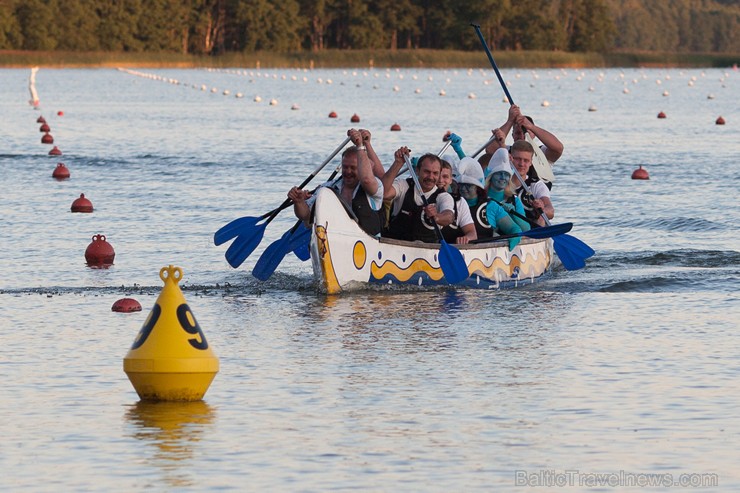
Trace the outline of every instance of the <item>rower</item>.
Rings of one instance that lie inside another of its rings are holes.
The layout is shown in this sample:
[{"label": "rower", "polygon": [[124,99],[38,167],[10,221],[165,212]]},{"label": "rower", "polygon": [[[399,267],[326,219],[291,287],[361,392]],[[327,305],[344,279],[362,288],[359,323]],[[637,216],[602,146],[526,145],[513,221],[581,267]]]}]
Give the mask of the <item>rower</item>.
[{"label": "rower", "polygon": [[[346,149],[342,155],[342,173],[340,178],[325,185],[333,189],[342,200],[347,208],[352,211],[359,225],[367,234],[375,236],[380,234],[382,226],[382,206],[384,190],[382,181],[374,175],[373,164],[368,156],[366,147],[363,143],[363,136],[360,130],[351,129],[347,132],[354,145]],[[315,198],[311,193],[293,186],[287,195],[294,203],[294,214],[308,226],[311,218],[311,211]]]},{"label": "rower", "polygon": [[389,225],[387,237],[409,241],[438,242],[433,221],[442,229],[454,221],[454,202],[451,195],[437,187],[437,183],[441,170],[441,159],[433,154],[425,154],[418,159],[418,172],[421,189],[429,204],[425,206],[412,178],[404,179],[396,178],[410,151],[407,147],[403,146],[394,153],[394,162],[383,177],[384,199],[393,201],[391,219]]}]

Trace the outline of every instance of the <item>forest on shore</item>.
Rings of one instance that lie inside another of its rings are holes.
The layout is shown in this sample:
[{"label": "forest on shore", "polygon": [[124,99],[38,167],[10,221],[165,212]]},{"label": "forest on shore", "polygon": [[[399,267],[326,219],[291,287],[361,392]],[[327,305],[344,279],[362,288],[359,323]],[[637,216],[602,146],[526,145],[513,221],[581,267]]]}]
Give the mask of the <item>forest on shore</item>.
[{"label": "forest on shore", "polygon": [[[607,65],[614,63],[614,53],[641,53],[649,60],[652,53],[693,54],[736,55],[740,53],[740,2],[736,0],[482,0],[467,2],[449,0],[227,0],[0,0],[0,63],[38,63],[31,54],[63,53],[66,60],[78,53],[102,53],[139,54],[174,63],[182,56],[254,60],[255,54],[267,52],[263,59],[283,60],[292,58],[320,61],[343,51],[379,52],[378,65],[395,52],[420,51],[478,52],[481,46],[470,21],[478,23],[490,47],[497,52],[520,52],[553,53],[556,60],[561,54],[573,54],[570,64],[582,65],[585,58],[579,54],[602,54],[596,64]],[[361,59],[373,58],[362,54]]]}]

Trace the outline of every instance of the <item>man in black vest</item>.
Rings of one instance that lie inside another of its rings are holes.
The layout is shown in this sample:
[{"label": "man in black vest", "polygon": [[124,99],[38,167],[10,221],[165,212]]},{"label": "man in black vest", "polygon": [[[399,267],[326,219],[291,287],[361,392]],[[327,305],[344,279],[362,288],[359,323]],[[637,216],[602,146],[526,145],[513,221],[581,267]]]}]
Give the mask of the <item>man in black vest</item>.
[{"label": "man in black vest", "polygon": [[[361,228],[367,233],[374,236],[380,234],[382,225],[382,218],[383,186],[381,180],[374,175],[371,161],[368,157],[366,147],[363,143],[363,136],[360,130],[351,129],[347,132],[354,145],[346,149],[342,155],[342,174],[340,178],[332,182],[328,182],[323,185],[332,188],[352,211]],[[311,208],[315,200],[309,192],[294,187],[289,191],[288,196],[294,203],[295,216],[309,224],[311,216]]]},{"label": "man in black vest", "polygon": [[452,196],[445,191],[438,189],[436,185],[441,171],[441,163],[440,158],[433,154],[424,154],[417,162],[418,176],[422,191],[430,204],[424,208],[421,196],[415,188],[412,178],[402,179],[395,179],[398,173],[405,162],[405,158],[410,152],[407,147],[401,147],[396,151],[393,165],[388,170],[383,177],[384,195],[384,200],[392,200],[392,212],[388,230],[384,235],[391,238],[412,241],[418,240],[426,242],[439,242],[434,227],[434,221],[442,228],[454,222],[454,202]]}]

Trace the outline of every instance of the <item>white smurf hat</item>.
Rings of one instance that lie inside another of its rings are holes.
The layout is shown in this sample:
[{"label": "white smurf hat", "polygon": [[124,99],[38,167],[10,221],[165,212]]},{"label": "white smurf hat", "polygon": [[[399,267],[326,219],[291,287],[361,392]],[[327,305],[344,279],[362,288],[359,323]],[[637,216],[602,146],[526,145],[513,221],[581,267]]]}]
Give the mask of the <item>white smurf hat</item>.
[{"label": "white smurf hat", "polygon": [[457,165],[457,169],[455,175],[455,180],[459,183],[466,183],[475,185],[481,188],[485,188],[484,175],[480,164],[475,159],[465,156],[467,157],[462,158]]},{"label": "white smurf hat", "polygon": [[488,172],[488,176],[490,176],[494,173],[503,171],[512,174],[510,159],[508,150],[505,148],[498,148],[493,155],[490,160],[487,168]]}]

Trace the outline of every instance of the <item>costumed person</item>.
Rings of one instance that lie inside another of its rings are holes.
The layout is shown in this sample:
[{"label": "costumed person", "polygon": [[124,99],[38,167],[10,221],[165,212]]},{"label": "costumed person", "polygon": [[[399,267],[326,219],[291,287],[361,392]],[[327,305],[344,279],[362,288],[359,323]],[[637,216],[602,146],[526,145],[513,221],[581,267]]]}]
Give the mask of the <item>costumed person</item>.
[{"label": "costumed person", "polygon": [[[489,222],[494,225],[498,233],[503,235],[519,233],[530,230],[529,224],[521,218],[511,215],[508,211],[515,211],[523,216],[525,211],[521,202],[514,192],[511,178],[512,176],[509,154],[505,148],[499,148],[490,159],[486,191],[489,201],[486,207],[486,216]],[[509,247],[511,251],[519,244],[521,237],[509,238]]]}]

